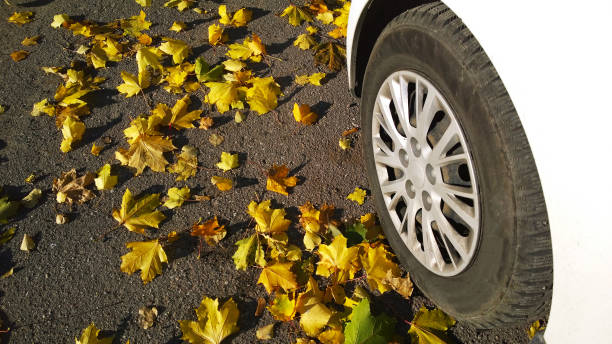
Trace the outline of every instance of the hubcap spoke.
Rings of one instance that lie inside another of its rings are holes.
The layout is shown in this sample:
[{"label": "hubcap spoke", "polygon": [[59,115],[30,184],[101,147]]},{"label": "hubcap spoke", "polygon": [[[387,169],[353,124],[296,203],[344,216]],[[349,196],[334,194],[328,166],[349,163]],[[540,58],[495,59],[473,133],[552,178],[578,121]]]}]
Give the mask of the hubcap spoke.
[{"label": "hubcap spoke", "polygon": [[374,107],[372,122],[372,146],[379,189],[394,227],[413,256],[431,271],[442,276],[454,276],[465,270],[475,255],[480,233],[480,204],[477,179],[474,170],[472,158],[459,122],[441,93],[424,77],[409,71],[400,71],[390,75],[380,88]]}]

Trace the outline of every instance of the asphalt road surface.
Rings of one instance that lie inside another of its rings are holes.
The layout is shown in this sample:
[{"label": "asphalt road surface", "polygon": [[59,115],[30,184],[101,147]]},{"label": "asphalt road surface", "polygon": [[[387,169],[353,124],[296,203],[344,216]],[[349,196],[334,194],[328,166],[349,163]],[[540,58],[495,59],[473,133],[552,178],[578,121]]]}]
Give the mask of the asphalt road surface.
[{"label": "asphalt road surface", "polygon": [[[232,111],[223,115],[207,109],[201,89],[192,96],[192,108],[204,108],[204,115],[213,117],[216,125],[208,131],[193,129],[170,133],[177,148],[187,143],[198,148],[200,168],[196,176],[185,182],[175,182],[175,175],[147,170],[137,178],[126,168],[118,168],[121,180],[112,191],[96,192],[97,198],[72,208],[56,204],[51,188],[53,180],[69,169],[94,172],[106,163],[119,164],[114,158],[116,148],[127,147],[123,134],[131,119],[150,110],[141,96],[126,98],[117,92],[121,71],[137,72],[133,56],[97,72],[107,78],[92,101],[92,114],[83,118],[87,128],[82,141],[67,155],[60,151],[61,133],[55,128],[54,119],[45,115],[30,117],[32,105],[44,98],[52,99],[60,79],[40,71],[42,66],[68,66],[72,60],[83,58],[73,51],[86,40],[65,29],[50,28],[54,14],[65,13],[75,18],[103,22],[137,15],[142,8],[133,1],[103,0],[92,1],[46,0],[31,1],[11,0],[13,7],[0,3],[0,34],[3,50],[0,62],[0,103],[7,109],[0,117],[0,184],[11,199],[18,199],[37,186],[45,192],[41,203],[32,210],[24,211],[10,224],[0,228],[17,227],[15,239],[0,247],[0,275],[14,267],[14,275],[0,280],[0,316],[10,331],[0,337],[3,343],[69,343],[92,321],[107,334],[115,336],[115,343],[179,343],[181,336],[178,320],[195,318],[194,311],[204,295],[226,299],[232,296],[240,308],[239,332],[226,339],[227,343],[255,343],[255,329],[274,322],[270,314],[253,317],[258,297],[267,296],[263,287],[256,284],[259,270],[252,268],[245,272],[236,270],[231,257],[235,249],[234,243],[247,235],[247,204],[254,199],[274,199],[277,207],[286,207],[293,224],[290,230],[297,233],[298,207],[308,201],[318,205],[329,203],[337,207],[343,220],[353,219],[374,209],[370,197],[361,207],[345,198],[356,187],[368,188],[358,133],[354,136],[353,147],[345,152],[339,148],[338,141],[343,131],[359,125],[359,102],[348,93],[346,70],[328,74],[322,87],[295,85],[294,75],[328,71],[315,67],[311,53],[300,50],[291,43],[304,30],[304,26],[295,28],[277,15],[289,3],[278,0],[226,1],[230,10],[246,7],[254,11],[253,19],[246,28],[228,29],[230,42],[241,41],[250,33],[258,33],[268,49],[270,67],[263,63],[249,65],[257,76],[273,76],[283,89],[276,112],[260,116],[251,111],[241,124],[234,123]],[[121,228],[114,231],[104,241],[97,238],[117,225],[110,212],[119,206],[126,187],[135,194],[155,192],[165,194],[170,187],[188,185],[194,193],[212,196],[212,201],[188,204],[173,210],[162,208],[167,218],[153,234],[185,231],[200,218],[207,219],[216,215],[229,228],[227,237],[216,248],[204,247],[198,260],[197,239],[187,236],[168,249],[169,263],[151,283],[143,285],[137,273],[130,276],[120,271],[121,256],[127,253],[126,242],[142,240],[141,236]],[[189,62],[202,55],[211,65],[225,58],[226,47],[213,48],[208,45],[207,27],[218,19],[216,9],[220,2],[197,1],[199,7],[211,11],[206,15],[162,7],[163,1],[153,0],[153,6],[144,10],[153,24],[149,33],[182,39],[193,47]],[[458,343],[527,343],[526,328],[480,331],[459,323],[450,331]],[[434,306],[416,290],[412,299],[404,300],[396,294],[389,293],[374,299],[374,312],[384,311],[398,319],[397,333],[405,335],[408,327],[401,320],[410,318],[421,305]],[[300,180],[288,197],[265,191],[265,177],[262,170],[274,164],[286,164]],[[209,183],[211,176],[221,173],[214,167],[222,151],[240,154],[240,168],[227,172],[238,184],[230,192],[222,193]],[[322,117],[312,126],[299,126],[290,114],[294,102],[308,104]],[[295,323],[277,324],[272,343],[293,343],[300,334]],[[160,312],[154,327],[144,330],[137,323],[138,309],[144,306],[156,306]],[[8,54],[23,48],[20,43],[24,37],[41,35],[40,45],[25,48],[32,52],[24,61],[14,62]],[[153,104],[160,102],[172,105],[179,97],[156,87],[146,93]],[[6,21],[13,11],[35,11],[34,21],[21,27]],[[36,249],[29,253],[19,250],[23,233],[34,237]],[[113,140],[98,157],[89,154],[92,144],[102,145],[105,138]],[[177,19],[188,24],[187,31],[177,33],[167,30]],[[220,146],[214,147],[207,141],[213,132],[226,138]],[[68,214],[70,221],[63,225],[55,225],[57,212]],[[36,177],[31,185],[24,181],[32,172]],[[394,310],[384,305],[395,304]]]}]

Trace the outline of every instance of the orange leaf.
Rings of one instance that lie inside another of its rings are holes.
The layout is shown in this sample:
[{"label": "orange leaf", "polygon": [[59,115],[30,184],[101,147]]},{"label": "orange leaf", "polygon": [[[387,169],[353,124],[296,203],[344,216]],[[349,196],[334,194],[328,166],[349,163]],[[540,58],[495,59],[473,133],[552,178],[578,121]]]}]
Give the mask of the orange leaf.
[{"label": "orange leaf", "polygon": [[216,215],[214,218],[209,220],[202,224],[197,224],[193,225],[192,229],[191,236],[197,236],[203,238],[209,246],[213,246],[225,237],[226,233],[225,226],[220,226],[218,222]]},{"label": "orange leaf", "polygon": [[288,192],[286,190],[287,187],[294,187],[297,183],[297,177],[293,176],[288,178],[289,169],[284,165],[278,166],[273,164],[273,167],[268,171],[267,176],[267,190],[279,193],[288,196]]},{"label": "orange leaf", "polygon": [[20,61],[26,58],[29,54],[29,52],[24,50],[18,50],[20,51],[15,51],[10,54],[10,57],[16,62]]}]

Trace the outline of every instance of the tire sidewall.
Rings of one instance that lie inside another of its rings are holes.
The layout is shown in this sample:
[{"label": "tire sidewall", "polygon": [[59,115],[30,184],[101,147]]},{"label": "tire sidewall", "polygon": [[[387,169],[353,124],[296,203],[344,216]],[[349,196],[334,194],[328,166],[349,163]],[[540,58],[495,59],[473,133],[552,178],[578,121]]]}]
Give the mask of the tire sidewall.
[{"label": "tire sidewall", "polygon": [[396,230],[387,211],[379,211],[379,217],[388,239],[399,259],[407,268],[418,287],[442,309],[457,318],[467,320],[481,316],[497,306],[501,301],[509,286],[517,254],[516,228],[512,178],[508,166],[504,146],[498,133],[500,129],[494,120],[482,90],[482,81],[463,64],[443,40],[416,27],[405,25],[383,34],[378,40],[371,55],[365,74],[361,106],[363,134],[363,148],[371,190],[378,211],[386,209],[375,167],[372,146],[372,114],[378,91],[387,77],[396,71],[409,70],[417,73],[429,80],[443,95],[452,109],[463,131],[474,166],[480,201],[480,235],[478,247],[471,264],[460,274],[450,277],[436,275],[419,263],[405,245]]}]

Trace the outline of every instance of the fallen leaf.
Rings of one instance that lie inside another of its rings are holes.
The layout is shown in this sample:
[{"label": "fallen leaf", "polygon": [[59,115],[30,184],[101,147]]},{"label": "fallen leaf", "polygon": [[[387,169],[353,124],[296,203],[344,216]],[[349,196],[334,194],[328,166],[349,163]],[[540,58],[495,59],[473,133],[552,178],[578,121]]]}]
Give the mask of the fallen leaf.
[{"label": "fallen leaf", "polygon": [[121,257],[122,261],[120,270],[130,275],[138,270],[141,270],[141,278],[144,284],[146,284],[154,279],[156,275],[161,275],[162,271],[162,263],[167,263],[167,257],[165,252],[157,239],[155,240],[140,242],[130,242],[126,244],[126,247],[133,250]]},{"label": "fallen leaf", "polygon": [[391,253],[387,251],[384,245],[373,246],[368,244],[364,244],[362,253],[360,255],[360,261],[366,273],[368,285],[373,290],[378,290],[381,294],[384,293],[392,288],[387,278],[389,273],[393,276],[400,276],[400,271],[399,266],[391,260]]},{"label": "fallen leaf", "polygon": [[242,43],[233,43],[228,46],[229,49],[226,55],[233,59],[245,60],[249,59],[255,62],[260,62],[263,55],[266,55],[266,49],[258,35],[252,34],[252,38],[246,37]]},{"label": "fallen leaf", "polygon": [[444,344],[450,342],[446,332],[449,328],[455,325],[456,321],[451,317],[447,315],[438,309],[429,310],[423,306],[421,307],[410,323],[410,328],[408,331],[412,343],[427,344]]},{"label": "fallen leaf", "polygon": [[164,5],[164,7],[175,7],[181,12],[185,10],[194,6],[195,2],[194,0],[169,0],[171,1],[167,1]]},{"label": "fallen leaf", "polygon": [[264,78],[253,78],[251,81],[253,86],[246,91],[246,98],[251,110],[255,111],[260,115],[264,114],[276,108],[278,97],[281,94],[280,85],[276,83],[273,77],[268,77]]},{"label": "fallen leaf", "polygon": [[138,36],[138,42],[144,45],[148,45],[152,44],[152,39],[149,35],[145,34],[140,34],[142,35]]},{"label": "fallen leaf", "polygon": [[37,205],[39,201],[42,196],[42,190],[37,188],[35,188],[27,195],[21,200],[21,204],[25,207],[29,209],[33,208]]},{"label": "fallen leaf", "polygon": [[64,139],[62,141],[60,146],[60,150],[65,153],[71,151],[73,144],[81,140],[85,131],[85,124],[79,120],[72,117],[67,117],[63,122],[61,131]]},{"label": "fallen leaf", "polygon": [[148,227],[158,228],[160,222],[165,219],[165,215],[159,211],[155,210],[160,204],[159,199],[159,194],[155,194],[145,195],[135,201],[130,191],[127,187],[122,199],[122,204],[120,210],[113,209],[112,215],[114,219],[129,230],[137,233],[144,234],[144,229]]},{"label": "fallen leaf", "polygon": [[358,131],[359,131],[360,128],[359,127],[356,127],[343,131],[342,136],[345,137],[354,133]]},{"label": "fallen leaf", "polygon": [[115,156],[123,165],[127,165],[136,169],[136,175],[140,175],[147,165],[154,171],[161,172],[165,172],[165,167],[168,163],[162,153],[176,149],[171,140],[162,136],[159,132],[155,130],[155,121],[140,117],[133,120],[128,128],[124,130],[124,134],[128,140],[130,146],[128,150],[121,149],[116,152]]},{"label": "fallen leaf", "polygon": [[406,277],[401,277],[394,275],[393,271],[387,271],[387,274],[385,278],[385,283],[389,284],[392,289],[402,296],[407,299],[411,297],[414,288],[413,284],[410,279],[410,275],[408,273]]},{"label": "fallen leaf", "polygon": [[142,91],[142,89],[136,76],[127,72],[122,71],[121,76],[124,82],[124,83],[117,86],[117,90],[121,93],[125,94],[126,98],[131,97],[137,94]]},{"label": "fallen leaf", "polygon": [[269,295],[274,291],[281,289],[287,292],[297,289],[298,285],[294,273],[290,271],[294,263],[276,263],[272,265],[265,266],[261,272],[257,284],[263,284]]},{"label": "fallen leaf", "polygon": [[233,183],[231,179],[226,178],[218,176],[215,176],[211,177],[211,183],[217,187],[220,191],[227,191],[231,189],[233,185]]},{"label": "fallen leaf", "polygon": [[267,303],[265,298],[259,297],[257,307],[254,315],[258,317],[262,315]]},{"label": "fallen leaf", "polygon": [[211,105],[216,105],[217,109],[221,114],[229,110],[230,106],[235,107],[240,105],[237,105],[240,101],[238,94],[239,86],[232,83],[222,82],[208,82],[204,84],[210,89],[204,100]]},{"label": "fallen leaf", "polygon": [[272,339],[273,335],[274,323],[267,325],[260,328],[256,330],[256,338],[260,340],[268,340]]},{"label": "fallen leaf", "polygon": [[71,205],[75,202],[81,204],[95,197],[95,194],[91,191],[85,188],[94,181],[94,173],[89,173],[77,178],[76,170],[73,169],[67,172],[63,172],[59,179],[54,179],[52,191],[56,193],[56,199],[58,203],[62,203],[66,202]]},{"label": "fallen leaf", "polygon": [[282,321],[289,321],[293,319],[297,313],[298,303],[297,297],[293,298],[290,298],[289,295],[281,293],[275,293],[275,296],[272,305],[268,306],[268,309],[274,318],[274,319]]},{"label": "fallen leaf", "polygon": [[167,42],[162,43],[159,47],[160,50],[169,55],[172,55],[173,61],[176,65],[182,63],[184,59],[188,56],[192,49],[184,41],[167,38],[163,39]]},{"label": "fallen leaf", "polygon": [[181,153],[178,155],[176,163],[168,167],[168,172],[173,173],[180,174],[176,177],[176,181],[181,181],[186,180],[190,177],[195,176],[198,168],[197,154],[197,150],[194,146],[186,145],[181,148]]},{"label": "fallen leaf", "polygon": [[321,86],[321,80],[327,75],[324,73],[314,73],[310,76],[306,75],[296,76],[295,80],[298,85],[304,85],[308,83],[309,83],[316,86]]},{"label": "fallen leaf", "polygon": [[148,7],[151,6],[151,0],[135,0],[136,3],[144,7]]},{"label": "fallen leaf", "polygon": [[331,71],[338,71],[341,69],[344,62],[346,53],[345,48],[341,45],[332,42],[320,43],[315,49],[315,53],[314,56],[316,65],[324,65],[328,67]]},{"label": "fallen leaf", "polygon": [[68,23],[70,20],[69,16],[65,14],[59,14],[54,15],[52,24],[51,22],[51,27],[55,28],[59,28],[61,26],[65,23]]},{"label": "fallen leaf", "polygon": [[20,26],[27,23],[31,22],[33,20],[34,12],[26,11],[28,12],[15,12],[8,18],[8,22],[13,23],[14,23]]},{"label": "fallen leaf", "polygon": [[[1,279],[4,279],[9,277],[13,275],[14,271],[14,268],[12,268],[10,269],[6,272],[0,276]],[[0,331],[1,334],[3,332],[1,331]]]},{"label": "fallen leaf", "polygon": [[255,229],[260,233],[273,234],[285,233],[291,224],[290,220],[285,219],[286,212],[285,209],[271,209],[271,200],[267,200],[260,203],[253,201],[252,200],[248,206],[247,213],[255,219],[256,223]]},{"label": "fallen leaf", "polygon": [[236,111],[235,117],[234,119],[236,123],[240,123],[244,121],[246,118],[246,114],[239,112],[241,111]]},{"label": "fallen leaf", "polygon": [[104,149],[104,146],[98,146],[94,143],[93,145],[92,143],[91,154],[95,156],[99,156],[100,152]]},{"label": "fallen leaf", "polygon": [[532,323],[527,331],[528,337],[530,340],[534,338],[536,333],[544,330],[545,328],[540,320],[538,320]]},{"label": "fallen leaf", "polygon": [[207,130],[211,128],[212,127],[214,122],[212,117],[201,117],[200,120],[199,125],[199,129]]},{"label": "fallen leaf", "polygon": [[247,22],[251,20],[252,16],[252,11],[242,8],[237,11],[233,14],[227,12],[226,5],[219,5],[218,12],[221,17],[219,21],[222,24],[227,25],[231,25],[235,27],[240,27],[245,26]]},{"label": "fallen leaf", "polygon": [[344,330],[345,344],[352,344],[379,343],[389,343],[395,327],[395,320],[384,314],[379,315],[375,317],[370,314],[370,304],[368,299],[364,298],[354,307],[349,317],[350,321],[346,325]]},{"label": "fallen leaf", "polygon": [[30,183],[31,184],[35,181],[36,177],[33,173],[31,174],[26,178],[23,180],[27,183]]},{"label": "fallen leaf", "polygon": [[302,50],[307,50],[311,48],[312,46],[316,45],[316,42],[312,36],[307,34],[301,34],[294,40],[293,45],[298,47]]},{"label": "fallen leaf", "polygon": [[265,254],[257,234],[238,241],[234,244],[238,247],[232,257],[234,261],[237,270],[246,270],[247,267],[256,264],[262,267],[266,265]]},{"label": "fallen leaf", "polygon": [[96,328],[93,322],[88,327],[84,329],[79,339],[75,338],[76,344],[111,344],[113,340],[112,337],[100,339],[98,337],[100,330]]},{"label": "fallen leaf", "polygon": [[333,22],[334,19],[333,14],[331,11],[327,11],[329,12],[325,12],[317,14],[316,19],[320,21],[324,24],[327,25]]},{"label": "fallen leaf", "polygon": [[219,146],[224,140],[225,139],[221,136],[217,134],[211,134],[211,135],[209,138],[209,142],[214,146]]},{"label": "fallen leaf", "polygon": [[192,226],[191,236],[196,236],[204,239],[209,246],[214,246],[221,240],[226,236],[226,230],[224,225],[219,225],[216,215],[214,218],[207,221],[201,224],[196,224]]},{"label": "fallen leaf", "polygon": [[292,4],[283,10],[280,17],[287,16],[290,24],[294,26],[298,26],[303,22],[301,21],[311,22],[312,18],[308,12],[307,8],[301,8]]},{"label": "fallen leaf", "polygon": [[56,214],[56,224],[60,225],[63,224],[67,223],[68,220],[66,216],[62,214]]},{"label": "fallen leaf", "polygon": [[213,81],[217,81],[221,80],[221,76],[224,71],[224,64],[219,64],[211,69],[209,65],[205,61],[202,57],[198,57],[195,62],[195,68],[194,70],[198,81],[202,82]]},{"label": "fallen leaf", "polygon": [[55,107],[51,105],[48,104],[48,99],[44,99],[39,102],[34,104],[32,110],[31,115],[36,117],[43,113],[47,113],[50,117],[55,115]]},{"label": "fallen leaf", "polygon": [[275,192],[288,196],[287,187],[294,187],[297,183],[298,179],[294,176],[288,177],[289,169],[284,165],[279,166],[275,165],[267,172],[267,177],[266,188],[267,190]]},{"label": "fallen leaf", "polygon": [[146,20],[146,13],[141,10],[139,15],[130,17],[130,18],[120,20],[120,25],[124,32],[124,33],[132,36],[137,37],[141,35],[143,30],[149,30],[152,23]]},{"label": "fallen leaf", "polygon": [[219,304],[218,299],[211,299],[204,296],[200,306],[196,309],[197,321],[181,320],[179,322],[183,335],[181,339],[187,341],[192,344],[219,344],[228,336],[239,331],[237,324],[239,316],[239,311],[237,305],[231,298],[223,304],[219,310]]},{"label": "fallen leaf", "polygon": [[191,195],[190,190],[187,186],[180,189],[175,187],[168,189],[168,198],[163,205],[164,206],[170,209],[174,209],[174,208],[182,206],[185,201],[189,199]]},{"label": "fallen leaf", "polygon": [[305,104],[299,105],[296,103],[294,103],[293,111],[293,115],[296,122],[301,123],[305,125],[310,125],[314,123],[318,119],[318,115],[312,111],[309,105]]},{"label": "fallen leaf", "polygon": [[33,240],[29,235],[25,234],[24,235],[20,246],[20,250],[28,252],[34,249],[35,248],[35,244]]},{"label": "fallen leaf", "polygon": [[238,154],[233,154],[225,152],[222,152],[221,155],[220,162],[216,164],[216,166],[226,172],[232,169],[239,167],[238,156]]},{"label": "fallen leaf", "polygon": [[350,138],[340,138],[339,141],[339,145],[341,149],[346,150],[350,148],[352,142]]},{"label": "fallen leaf", "polygon": [[345,337],[341,329],[342,328],[338,329],[330,329],[323,332],[318,335],[317,338],[323,344],[344,344],[345,342]]},{"label": "fallen leaf", "polygon": [[137,321],[140,326],[145,330],[152,327],[153,326],[158,315],[158,311],[156,307],[143,307],[139,309],[138,313],[138,317]]},{"label": "fallen leaf", "polygon": [[195,110],[188,112],[186,112],[191,102],[189,94],[181,99],[179,99],[171,109],[165,104],[159,103],[153,111],[152,109],[152,116],[155,116],[159,118],[159,124],[162,125],[172,127],[178,130],[189,128],[194,128],[193,121],[200,119],[201,110]]},{"label": "fallen leaf", "polygon": [[30,53],[28,51],[22,50],[18,50],[20,51],[15,51],[10,54],[10,57],[16,62],[20,61],[26,58]]},{"label": "fallen leaf", "polygon": [[38,36],[27,37],[22,40],[21,44],[25,46],[29,46],[36,45],[40,42],[37,41],[40,39],[40,36],[36,35]]},{"label": "fallen leaf", "polygon": [[220,26],[216,24],[213,24],[208,27],[208,36],[209,44],[214,46],[225,42],[229,39],[228,38],[227,34],[224,33],[224,29]]},{"label": "fallen leaf", "polygon": [[180,32],[186,29],[186,27],[187,27],[185,23],[180,21],[175,21],[169,29],[169,30],[177,32]]},{"label": "fallen leaf", "polygon": [[366,191],[357,187],[356,187],[354,191],[350,194],[347,197],[347,199],[351,200],[361,205],[364,203],[364,200],[366,196]]},{"label": "fallen leaf", "polygon": [[332,275],[336,283],[342,283],[353,278],[355,273],[360,269],[358,262],[358,255],[359,249],[356,245],[347,249],[347,239],[341,234],[335,237],[330,245],[321,244],[318,248],[317,253],[320,259],[317,265],[316,275],[327,277]]}]

